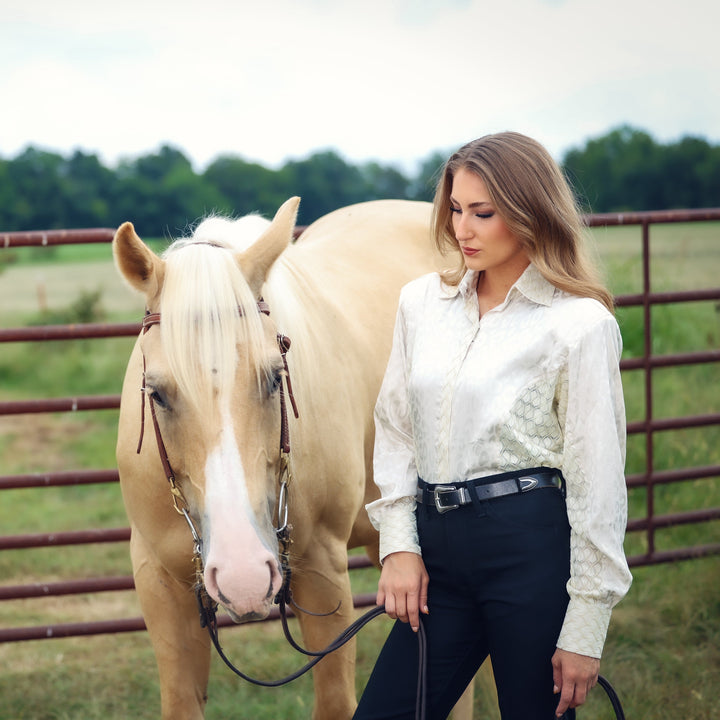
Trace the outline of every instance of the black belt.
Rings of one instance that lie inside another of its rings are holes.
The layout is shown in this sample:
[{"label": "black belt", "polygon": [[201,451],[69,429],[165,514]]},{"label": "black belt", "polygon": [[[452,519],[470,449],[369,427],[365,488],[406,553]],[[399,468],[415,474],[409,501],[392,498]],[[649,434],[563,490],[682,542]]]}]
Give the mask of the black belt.
[{"label": "black belt", "polygon": [[474,479],[452,484],[429,484],[419,478],[416,499],[418,503],[434,506],[440,514],[473,503],[472,494],[474,494],[477,500],[484,501],[515,494],[520,494],[542,488],[553,488],[560,489],[564,487],[562,476],[559,470],[547,468],[532,468],[534,469],[515,471]]}]

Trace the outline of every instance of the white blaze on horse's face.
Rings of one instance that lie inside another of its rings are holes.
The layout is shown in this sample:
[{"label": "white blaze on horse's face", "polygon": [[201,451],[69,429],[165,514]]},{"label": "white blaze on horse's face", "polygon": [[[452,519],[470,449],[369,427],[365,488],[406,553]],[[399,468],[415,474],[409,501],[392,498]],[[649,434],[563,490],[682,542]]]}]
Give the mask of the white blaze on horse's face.
[{"label": "white blaze on horse's face", "polygon": [[[199,524],[203,542],[204,578],[207,592],[239,621],[265,618],[281,585],[273,521],[279,460],[280,412],[278,381],[283,369],[276,329],[270,318],[259,314],[256,304],[268,271],[292,237],[298,201],[295,197],[281,207],[272,223],[256,242],[243,251],[233,253],[202,238],[188,244],[191,263],[169,250],[164,261],[153,254],[134,233],[132,226],[119,228],[114,246],[118,268],[133,286],[145,293],[149,311],[160,313],[161,321],[140,338],[146,368],[146,394],[154,395],[159,426],[176,479],[187,499],[191,516]],[[157,452],[154,441],[148,436],[142,456]],[[206,259],[210,269],[198,269]]]},{"label": "white blaze on horse's face", "polygon": [[209,541],[205,547],[205,585],[209,594],[229,610],[238,621],[258,619],[266,616],[274,598],[280,588],[282,579],[278,567],[277,553],[272,547],[273,538],[268,532],[269,512],[263,513],[261,528],[248,493],[248,483],[236,437],[232,415],[227,407],[221,412],[222,424],[218,445],[208,454],[205,465],[205,510],[202,524],[203,534]]},{"label": "white blaze on horse's face", "polygon": [[231,613],[236,621],[258,620],[266,617],[282,584],[273,519],[276,497],[280,433],[278,382],[283,366],[274,326],[263,316],[262,323],[265,331],[261,354],[268,372],[260,384],[251,363],[240,351],[232,391],[220,394],[221,402],[217,415],[219,421],[214,436],[215,444],[209,447],[204,462],[204,507],[201,524],[204,541],[204,581],[208,593]]}]

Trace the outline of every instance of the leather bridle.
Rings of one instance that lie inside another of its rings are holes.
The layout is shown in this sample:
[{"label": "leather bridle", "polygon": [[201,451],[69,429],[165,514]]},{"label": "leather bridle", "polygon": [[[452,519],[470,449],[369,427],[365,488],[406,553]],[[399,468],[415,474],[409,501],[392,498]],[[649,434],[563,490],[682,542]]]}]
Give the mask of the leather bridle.
[{"label": "leather bridle", "polygon": [[[283,380],[279,387],[281,419],[278,482],[277,526],[275,530],[279,545],[279,556],[283,582],[280,593],[287,601],[290,597],[289,584],[290,580],[289,549],[291,543],[289,522],[288,491],[292,478],[289,461],[290,445],[286,393],[289,398],[295,418],[299,417],[290,378],[286,356],[291,344],[290,338],[278,332],[277,340],[284,367]],[[138,455],[142,447],[145,423],[145,399],[147,395],[160,460],[168,482],[175,510],[184,517],[190,529],[194,541],[193,562],[195,573],[195,589],[202,614],[214,615],[218,607],[206,592],[203,579],[202,538],[190,514],[189,506],[172,468],[157,417],[155,403],[152,396],[146,394],[146,361],[143,353],[143,364],[140,436],[137,448]],[[142,334],[146,333],[155,325],[160,325],[161,314],[147,311],[142,322]],[[257,301],[257,312],[270,316],[270,309],[262,298]],[[244,312],[238,307],[241,317]]]}]

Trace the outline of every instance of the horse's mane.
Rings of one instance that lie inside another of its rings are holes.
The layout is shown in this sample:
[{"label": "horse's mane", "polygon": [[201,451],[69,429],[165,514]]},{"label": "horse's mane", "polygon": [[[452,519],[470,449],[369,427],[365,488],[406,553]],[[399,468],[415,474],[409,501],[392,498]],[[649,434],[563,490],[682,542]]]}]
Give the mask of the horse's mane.
[{"label": "horse's mane", "polygon": [[289,336],[292,343],[288,356],[289,372],[294,384],[295,394],[301,404],[304,388],[317,388],[322,386],[323,379],[316,376],[318,365],[316,355],[325,346],[325,341],[319,339],[318,335],[322,336],[318,327],[322,313],[318,306],[323,300],[316,284],[311,278],[313,268],[294,261],[294,249],[292,245],[278,260],[273,266],[263,290],[264,297],[269,306],[271,314],[279,331]]},{"label": "horse's mane", "polygon": [[[161,329],[163,346],[171,372],[184,395],[198,408],[207,407],[216,395],[221,396],[232,391],[238,361],[243,360],[254,368],[259,383],[262,377],[263,335],[255,298],[236,262],[235,254],[251,245],[270,223],[258,216],[249,216],[236,220],[214,216],[207,219],[198,225],[191,237],[174,241],[165,252],[166,270],[161,299],[162,315]],[[247,353],[245,358],[238,358],[237,348],[239,344]],[[237,322],[241,314],[244,322]]]}]

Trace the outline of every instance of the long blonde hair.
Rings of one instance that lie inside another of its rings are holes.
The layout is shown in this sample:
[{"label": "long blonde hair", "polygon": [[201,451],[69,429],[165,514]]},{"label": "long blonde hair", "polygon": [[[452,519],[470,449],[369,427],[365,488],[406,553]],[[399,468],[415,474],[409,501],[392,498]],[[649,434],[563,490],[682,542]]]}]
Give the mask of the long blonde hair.
[{"label": "long blonde hair", "polygon": [[[454,175],[461,167],[473,172],[484,181],[495,209],[525,249],[531,261],[548,281],[556,287],[571,294],[597,299],[613,313],[613,298],[600,279],[594,262],[589,258],[586,248],[586,230],[573,194],[563,173],[547,151],[540,143],[520,133],[504,132],[479,138],[463,146],[448,159],[437,186],[433,207],[432,230],[438,250],[444,254],[459,250],[453,229],[450,199]],[[461,256],[459,266],[443,273],[443,280],[450,285],[457,285],[466,270]]]}]

